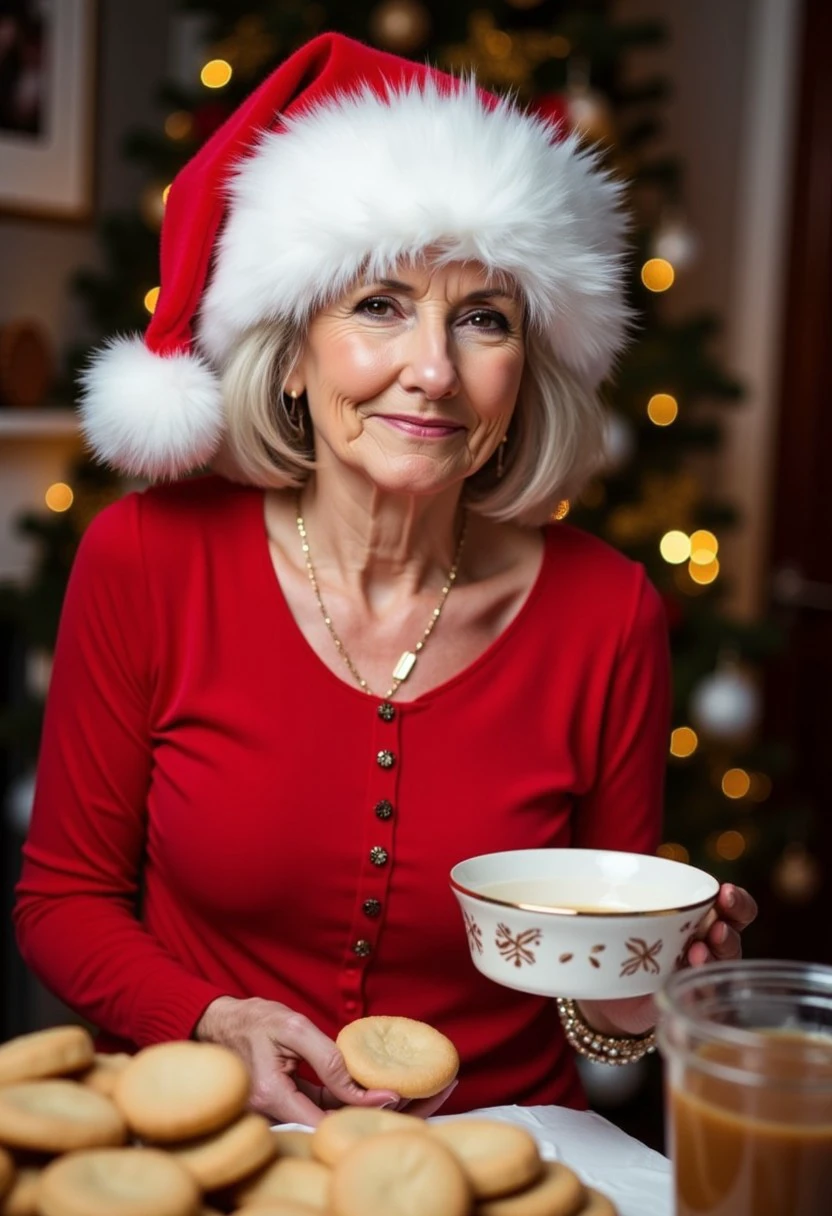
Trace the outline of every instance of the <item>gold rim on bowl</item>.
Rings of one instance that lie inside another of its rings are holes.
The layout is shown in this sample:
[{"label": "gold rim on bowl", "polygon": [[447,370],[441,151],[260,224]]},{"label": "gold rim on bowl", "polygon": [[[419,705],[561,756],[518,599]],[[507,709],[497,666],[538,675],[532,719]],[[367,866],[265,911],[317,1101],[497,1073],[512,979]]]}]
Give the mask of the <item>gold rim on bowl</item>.
[{"label": "gold rim on bowl", "polygon": [[450,876],[449,881],[452,888],[472,898],[488,904],[541,914],[575,917],[579,916],[599,918],[632,917],[630,918],[668,916],[695,911],[706,907],[714,902],[718,894],[719,886],[713,895],[693,903],[670,908],[663,908],[651,910],[616,910],[590,911],[571,908],[505,900],[486,895],[466,887]]}]

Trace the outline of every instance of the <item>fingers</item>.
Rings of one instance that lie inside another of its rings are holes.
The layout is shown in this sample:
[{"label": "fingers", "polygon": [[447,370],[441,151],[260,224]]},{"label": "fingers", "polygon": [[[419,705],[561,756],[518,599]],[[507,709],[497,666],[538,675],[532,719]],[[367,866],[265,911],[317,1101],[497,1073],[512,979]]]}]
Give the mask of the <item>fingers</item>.
[{"label": "fingers", "polygon": [[723,884],[718,894],[716,907],[720,917],[735,929],[741,931],[754,921],[758,913],[758,907],[756,902],[746,889],[730,884]]},{"label": "fingers", "polygon": [[281,1028],[281,1042],[310,1064],[321,1082],[331,1105],[344,1104],[366,1106],[379,1106],[399,1099],[394,1091],[380,1090],[366,1090],[350,1076],[342,1055],[335,1043],[303,1016],[292,1012],[285,1020]]},{"label": "fingers", "polygon": [[455,1080],[438,1094],[429,1098],[411,1101],[404,1106],[405,1113],[421,1118],[426,1119],[442,1107],[457,1086],[459,1081]]}]

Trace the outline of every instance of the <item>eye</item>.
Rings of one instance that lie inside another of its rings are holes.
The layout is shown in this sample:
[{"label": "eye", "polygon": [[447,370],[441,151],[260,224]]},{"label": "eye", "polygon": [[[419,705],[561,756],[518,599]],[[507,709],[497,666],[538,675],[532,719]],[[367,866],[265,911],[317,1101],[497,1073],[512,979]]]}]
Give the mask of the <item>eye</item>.
[{"label": "eye", "polygon": [[371,296],[359,302],[354,311],[378,319],[388,319],[393,315],[395,308],[395,302],[387,297],[379,296]]},{"label": "eye", "polygon": [[507,332],[510,327],[507,318],[497,310],[485,309],[477,309],[463,316],[462,322],[476,329],[488,332]]}]

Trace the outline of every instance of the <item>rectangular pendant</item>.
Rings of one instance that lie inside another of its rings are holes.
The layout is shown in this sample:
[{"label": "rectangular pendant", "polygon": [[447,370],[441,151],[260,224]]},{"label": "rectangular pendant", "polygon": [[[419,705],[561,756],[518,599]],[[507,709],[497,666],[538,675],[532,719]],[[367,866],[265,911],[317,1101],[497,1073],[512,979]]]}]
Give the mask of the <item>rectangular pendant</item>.
[{"label": "rectangular pendant", "polygon": [[416,654],[410,651],[405,651],[401,656],[392,674],[394,679],[400,682],[405,681],[411,672],[416,662],[417,657]]}]

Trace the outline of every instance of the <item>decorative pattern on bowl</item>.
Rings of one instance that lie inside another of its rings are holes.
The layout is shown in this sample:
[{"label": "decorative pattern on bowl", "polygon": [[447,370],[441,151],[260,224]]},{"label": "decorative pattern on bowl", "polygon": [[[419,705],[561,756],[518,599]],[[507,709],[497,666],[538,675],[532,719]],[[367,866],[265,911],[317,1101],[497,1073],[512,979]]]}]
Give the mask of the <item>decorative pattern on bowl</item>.
[{"label": "decorative pattern on bowl", "polygon": [[[599,999],[641,995],[656,991],[670,973],[679,966],[699,926],[713,905],[718,891],[718,881],[699,869],[657,857],[603,850],[553,849],[508,851],[472,858],[458,864],[451,872],[451,886],[460,905],[471,958],[481,972],[501,985],[540,995]],[[514,898],[501,897],[509,890]]]}]

